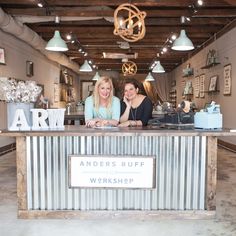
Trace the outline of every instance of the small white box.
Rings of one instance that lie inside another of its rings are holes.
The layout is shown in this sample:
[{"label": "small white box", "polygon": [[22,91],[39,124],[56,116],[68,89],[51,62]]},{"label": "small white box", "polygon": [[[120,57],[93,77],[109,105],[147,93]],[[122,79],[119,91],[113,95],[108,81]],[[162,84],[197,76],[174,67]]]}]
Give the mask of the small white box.
[{"label": "small white box", "polygon": [[194,116],[194,127],[196,128],[211,129],[215,129],[222,128],[223,122],[222,114],[218,113],[199,112],[196,112],[196,114]]}]

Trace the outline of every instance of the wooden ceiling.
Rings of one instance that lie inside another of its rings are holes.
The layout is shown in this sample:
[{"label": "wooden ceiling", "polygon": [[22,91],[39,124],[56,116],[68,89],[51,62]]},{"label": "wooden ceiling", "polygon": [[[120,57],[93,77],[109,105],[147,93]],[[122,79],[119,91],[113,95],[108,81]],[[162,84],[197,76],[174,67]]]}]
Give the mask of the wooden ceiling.
[{"label": "wooden ceiling", "polygon": [[[109,59],[103,58],[103,53],[119,53],[130,55],[137,53],[139,57],[132,59],[137,65],[138,69],[138,73],[147,73],[153,61],[157,59],[157,55],[160,55],[159,59],[167,72],[171,71],[181,63],[217,37],[236,26],[236,0],[203,0],[204,5],[199,7],[196,0],[138,0],[134,1],[112,0],[43,0],[44,8],[40,8],[36,5],[40,0],[0,0],[0,5],[5,12],[21,20],[29,27],[40,35],[44,40],[48,41],[53,35],[56,29],[60,30],[62,36],[66,41],[66,34],[71,33],[76,41],[74,44],[67,40],[69,50],[65,54],[73,60],[81,65],[85,58],[92,60],[99,70],[112,70],[121,71],[122,63],[121,59]],[[145,37],[141,40],[133,43],[129,43],[130,48],[126,49],[120,48],[120,42],[124,41],[120,37],[113,34],[114,27],[113,18],[114,11],[120,4],[129,2],[136,6],[142,11],[146,11],[147,15],[145,19],[146,33]],[[195,47],[194,51],[188,52],[179,52],[171,50],[171,44],[166,42],[173,32],[178,35],[181,29],[185,29],[188,36],[192,41]],[[181,16],[189,17],[191,20],[184,23],[180,21]],[[82,46],[84,51],[88,53],[86,57],[77,50]],[[167,46],[168,50],[165,54],[161,54],[162,46]],[[55,16],[60,16],[60,23],[55,23]]]}]

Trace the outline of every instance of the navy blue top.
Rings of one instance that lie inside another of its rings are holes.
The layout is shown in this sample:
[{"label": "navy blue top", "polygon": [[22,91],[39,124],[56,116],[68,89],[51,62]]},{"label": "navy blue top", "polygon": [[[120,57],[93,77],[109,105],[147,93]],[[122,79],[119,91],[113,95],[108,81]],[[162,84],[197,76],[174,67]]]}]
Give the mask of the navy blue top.
[{"label": "navy blue top", "polygon": [[[141,103],[137,108],[133,108],[131,107],[129,115],[128,120],[141,120],[143,125],[144,126],[146,126],[148,124],[148,120],[152,118],[152,114],[153,106],[151,100],[147,97],[145,97]],[[121,114],[122,116],[126,108],[126,105],[122,98],[121,103]]]}]

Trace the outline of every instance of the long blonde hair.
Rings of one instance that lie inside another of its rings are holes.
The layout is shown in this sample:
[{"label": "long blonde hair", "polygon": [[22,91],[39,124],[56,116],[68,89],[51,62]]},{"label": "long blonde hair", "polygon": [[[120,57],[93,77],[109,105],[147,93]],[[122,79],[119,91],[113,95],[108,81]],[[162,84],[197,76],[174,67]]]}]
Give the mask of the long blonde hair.
[{"label": "long blonde hair", "polygon": [[107,110],[110,112],[112,104],[112,100],[114,89],[112,81],[109,77],[105,76],[103,76],[96,82],[95,87],[93,93],[93,100],[96,113],[97,112],[98,112],[100,104],[100,100],[99,91],[98,91],[101,84],[105,83],[109,83],[111,90],[109,97],[108,96]]}]

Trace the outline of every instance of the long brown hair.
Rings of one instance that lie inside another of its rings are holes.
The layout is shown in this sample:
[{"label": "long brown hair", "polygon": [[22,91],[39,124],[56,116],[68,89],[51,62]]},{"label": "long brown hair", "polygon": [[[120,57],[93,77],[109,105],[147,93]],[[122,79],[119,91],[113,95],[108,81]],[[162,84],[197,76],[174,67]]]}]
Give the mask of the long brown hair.
[{"label": "long brown hair", "polygon": [[100,100],[99,91],[98,91],[101,84],[105,83],[109,83],[111,90],[110,94],[108,98],[107,108],[109,112],[111,109],[112,104],[112,100],[114,89],[113,84],[111,78],[110,78],[106,76],[102,76],[98,81],[97,79],[93,93],[93,97],[94,105],[96,112],[98,112],[100,104]]}]

